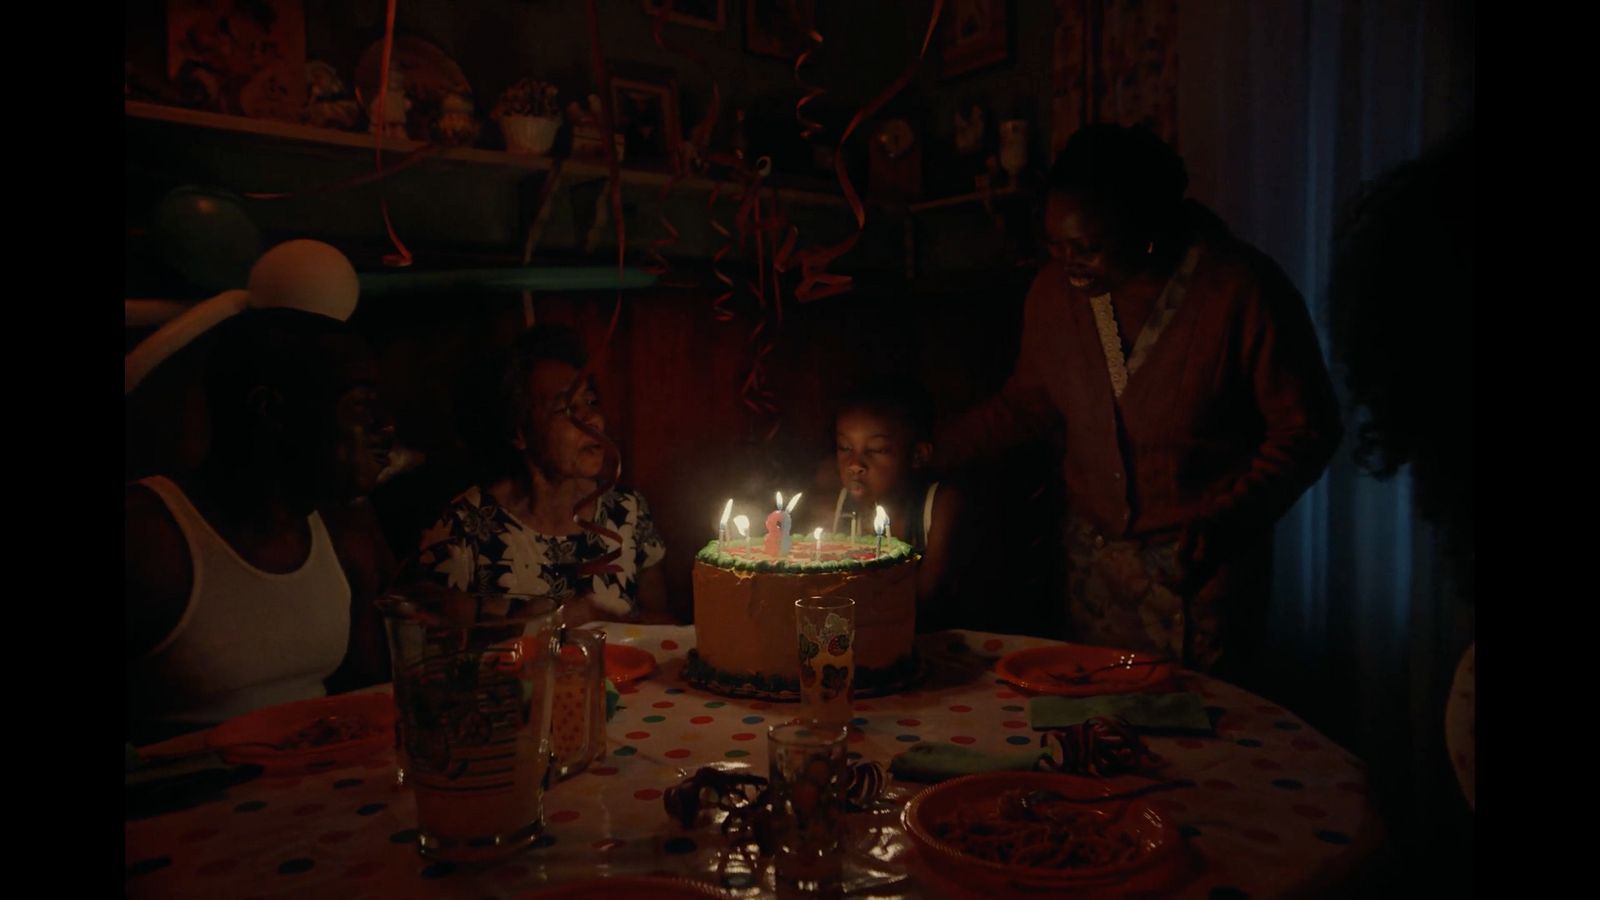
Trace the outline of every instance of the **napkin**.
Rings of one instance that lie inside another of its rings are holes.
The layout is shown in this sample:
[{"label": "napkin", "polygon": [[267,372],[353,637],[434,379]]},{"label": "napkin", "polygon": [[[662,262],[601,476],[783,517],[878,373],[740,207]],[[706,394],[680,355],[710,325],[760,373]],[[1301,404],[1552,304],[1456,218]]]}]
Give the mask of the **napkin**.
[{"label": "napkin", "polygon": [[1094,717],[1119,717],[1135,728],[1154,731],[1177,731],[1211,733],[1213,728],[1200,696],[1192,691],[1160,694],[1117,694],[1078,698],[1058,696],[1040,696],[1031,698],[1029,706],[1030,725],[1035,730],[1044,730],[1080,724]]},{"label": "napkin", "polygon": [[983,752],[948,744],[919,743],[891,759],[890,772],[898,780],[925,783],[935,783],[970,774],[1004,771],[1032,771],[1044,752],[1038,749],[998,753]]},{"label": "napkin", "polygon": [[610,723],[620,703],[621,694],[610,679],[606,678],[603,682],[605,697],[606,721]]}]

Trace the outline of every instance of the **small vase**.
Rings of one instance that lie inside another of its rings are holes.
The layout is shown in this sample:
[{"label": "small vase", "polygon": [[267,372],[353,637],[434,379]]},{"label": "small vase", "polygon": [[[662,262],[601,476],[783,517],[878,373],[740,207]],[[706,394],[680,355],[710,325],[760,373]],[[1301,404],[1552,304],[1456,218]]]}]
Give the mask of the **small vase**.
[{"label": "small vase", "polygon": [[536,116],[513,115],[502,117],[499,121],[508,152],[536,155],[545,155],[554,144],[561,122],[560,118],[553,116]]}]

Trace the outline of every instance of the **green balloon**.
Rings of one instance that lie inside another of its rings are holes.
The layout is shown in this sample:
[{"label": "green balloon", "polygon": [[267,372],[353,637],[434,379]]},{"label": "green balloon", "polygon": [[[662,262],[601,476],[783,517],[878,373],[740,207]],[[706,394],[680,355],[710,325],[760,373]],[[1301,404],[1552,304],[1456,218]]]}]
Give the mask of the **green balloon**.
[{"label": "green balloon", "polygon": [[169,192],[156,205],[152,218],[151,229],[164,260],[187,280],[198,287],[215,291],[246,287],[251,267],[262,252],[260,231],[236,201],[225,193],[186,185]]}]

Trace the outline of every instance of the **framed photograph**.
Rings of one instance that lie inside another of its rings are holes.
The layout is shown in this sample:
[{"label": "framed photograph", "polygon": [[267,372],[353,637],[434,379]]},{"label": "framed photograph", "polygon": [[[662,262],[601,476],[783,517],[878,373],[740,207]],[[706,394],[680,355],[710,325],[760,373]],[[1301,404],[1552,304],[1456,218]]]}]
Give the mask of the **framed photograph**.
[{"label": "framed photograph", "polygon": [[[726,0],[671,0],[671,10],[666,17],[666,21],[712,31],[724,31],[726,22]],[[669,0],[643,0],[645,11],[653,17]]]},{"label": "framed photograph", "polygon": [[647,167],[671,165],[682,144],[677,83],[670,79],[648,79],[618,75],[612,77],[610,86],[616,131],[624,137],[626,158],[630,164],[638,163]]},{"label": "framed photograph", "polygon": [[816,28],[816,0],[747,0],[744,19],[746,49],[752,53],[792,60],[809,47],[808,33]]},{"label": "framed photograph", "polygon": [[951,0],[946,9],[942,26],[940,78],[950,78],[1008,61],[1010,57],[1007,0]]}]

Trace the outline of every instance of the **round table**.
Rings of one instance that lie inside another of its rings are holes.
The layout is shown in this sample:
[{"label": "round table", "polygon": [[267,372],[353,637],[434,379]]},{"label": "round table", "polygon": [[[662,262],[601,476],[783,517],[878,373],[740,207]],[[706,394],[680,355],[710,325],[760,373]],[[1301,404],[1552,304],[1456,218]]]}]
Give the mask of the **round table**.
[{"label": "round table", "polygon": [[[410,897],[513,898],[545,884],[619,874],[687,875],[719,883],[737,896],[761,896],[768,890],[737,854],[729,854],[714,824],[685,830],[666,818],[661,793],[708,762],[766,773],[765,729],[793,717],[796,705],[719,697],[687,687],[677,674],[695,638],[692,627],[608,625],[609,641],[648,649],[660,663],[656,674],[627,688],[608,730],[608,755],[589,770],[553,787],[544,800],[547,830],[532,849],[499,864],[470,866],[423,860],[415,850],[415,804],[409,791],[395,786],[393,751],[352,768],[300,776],[266,776],[229,788],[224,800],[125,824],[125,885],[128,897],[337,897],[341,900],[403,900]],[[1214,737],[1147,737],[1147,745],[1167,761],[1164,777],[1192,779],[1194,786],[1149,797],[1174,818],[1196,861],[1191,877],[1168,895],[1186,897],[1266,897],[1340,890],[1381,843],[1381,827],[1368,793],[1363,764],[1287,711],[1230,684],[1185,672],[1178,687],[1201,694],[1216,724]],[[994,658],[1015,650],[1054,643],[1038,638],[955,631],[918,637],[931,676],[915,691],[857,702],[851,750],[883,764],[916,742],[949,742],[978,750],[1011,751],[1039,744],[1027,721],[1027,698],[986,671]],[[922,786],[893,783],[878,813],[851,816],[846,886],[880,897],[960,896],[959,890],[931,887],[898,823],[898,808]],[[191,736],[150,749],[166,752],[200,744]]]}]

